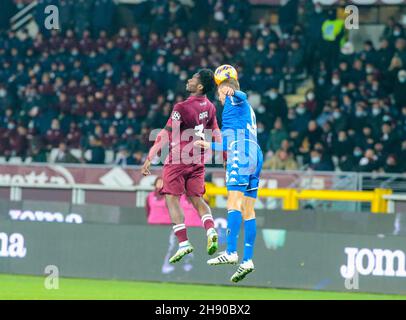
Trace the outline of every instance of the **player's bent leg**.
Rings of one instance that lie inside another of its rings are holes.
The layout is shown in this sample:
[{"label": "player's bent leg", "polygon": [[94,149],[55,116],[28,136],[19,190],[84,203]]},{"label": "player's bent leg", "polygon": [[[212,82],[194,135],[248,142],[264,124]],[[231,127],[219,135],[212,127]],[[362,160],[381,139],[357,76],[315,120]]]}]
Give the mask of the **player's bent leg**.
[{"label": "player's bent leg", "polygon": [[218,247],[218,236],[217,232],[214,227],[214,222],[210,207],[207,204],[202,197],[193,197],[189,197],[189,198],[193,205],[196,209],[201,217],[202,223],[206,231],[207,237],[207,251],[209,255],[213,255],[217,251]]},{"label": "player's bent leg", "polygon": [[228,201],[227,205],[228,209],[227,228],[227,246],[226,251],[215,258],[207,261],[209,265],[237,264],[238,260],[237,247],[238,238],[242,221],[242,212],[241,214],[243,199],[244,195],[242,191],[236,190],[232,190],[231,191],[229,187]]},{"label": "player's bent leg", "polygon": [[166,194],[166,201],[167,205],[173,224],[174,224],[173,229],[174,233],[178,240],[179,247],[176,253],[169,260],[170,263],[175,263],[179,261],[186,255],[190,253],[194,250],[191,244],[188,239],[186,227],[184,223],[184,216],[183,211],[180,205],[179,199],[180,197],[176,195],[172,195]]}]

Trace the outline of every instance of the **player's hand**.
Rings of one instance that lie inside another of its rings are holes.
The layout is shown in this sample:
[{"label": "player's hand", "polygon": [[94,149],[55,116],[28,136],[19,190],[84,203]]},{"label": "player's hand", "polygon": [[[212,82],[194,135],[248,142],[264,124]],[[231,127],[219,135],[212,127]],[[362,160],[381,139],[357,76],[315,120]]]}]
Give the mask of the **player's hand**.
[{"label": "player's hand", "polygon": [[141,173],[145,176],[147,176],[151,174],[150,170],[151,162],[150,160],[146,159],[143,166],[142,165]]},{"label": "player's hand", "polygon": [[233,91],[235,90],[228,86],[224,86],[220,88],[221,93],[223,93],[225,95],[229,96],[233,96],[235,92]]},{"label": "player's hand", "polygon": [[205,149],[205,150],[210,148],[210,143],[206,141],[202,140],[199,140],[194,142],[194,146],[200,148]]}]

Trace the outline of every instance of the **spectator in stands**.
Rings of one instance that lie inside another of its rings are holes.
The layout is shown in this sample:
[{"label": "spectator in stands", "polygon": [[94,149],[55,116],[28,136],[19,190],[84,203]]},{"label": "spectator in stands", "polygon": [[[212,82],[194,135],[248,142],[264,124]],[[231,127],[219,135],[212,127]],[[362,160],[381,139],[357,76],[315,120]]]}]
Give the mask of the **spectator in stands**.
[{"label": "spectator in stands", "polygon": [[286,140],[288,137],[288,133],[284,126],[282,121],[281,118],[277,118],[274,123],[274,125],[271,131],[270,132],[268,142],[266,147],[265,150],[270,150],[274,152],[275,152],[281,147],[282,141]]},{"label": "spectator in stands", "polygon": [[145,159],[144,154],[140,151],[136,151],[132,153],[132,154],[129,158],[127,162],[128,165],[141,165],[144,163]]},{"label": "spectator in stands", "polygon": [[65,142],[61,142],[58,147],[58,151],[56,154],[55,159],[55,163],[78,163],[80,162],[70,151],[67,146]]},{"label": "spectator in stands", "polygon": [[90,164],[104,164],[105,162],[105,150],[100,139],[94,136],[90,136],[89,141],[89,146],[87,150],[86,149],[86,154],[87,152],[91,155],[87,158],[87,162]]},{"label": "spectator in stands", "polygon": [[288,109],[286,101],[284,97],[280,93],[278,88],[271,88],[269,92],[263,98],[262,102],[266,110],[265,116],[271,124],[276,118],[280,118],[286,124],[288,113]]},{"label": "spectator in stands", "polygon": [[298,165],[294,159],[292,154],[291,154],[284,150],[280,149],[267,160],[265,160],[263,167],[264,169],[279,170],[296,170],[298,169]]},{"label": "spectator in stands", "polygon": [[310,156],[310,160],[308,168],[311,170],[318,171],[330,171],[334,169],[333,165],[331,163],[327,158],[326,155],[324,155],[318,150],[315,149],[311,151]]},{"label": "spectator in stands", "polygon": [[[278,152],[281,147],[294,159],[301,156],[307,164],[311,164],[313,149],[322,144],[320,164],[312,164],[316,168],[335,168],[329,159],[336,156],[340,170],[370,170],[370,165],[360,165],[361,158],[375,166],[372,171],[393,170],[394,159],[403,159],[406,153],[401,142],[406,140],[406,86],[406,42],[403,27],[394,18],[389,21],[376,49],[369,39],[357,53],[353,44],[345,39],[345,32],[340,27],[343,22],[333,16],[327,17],[319,3],[306,2],[298,9],[298,0],[285,1],[280,9],[279,21],[282,32],[275,32],[268,15],[248,25],[249,1],[194,1],[194,6],[181,5],[176,1],[157,1],[138,4],[134,16],[135,28],[125,28],[112,22],[115,5],[112,0],[77,1],[65,0],[60,3],[61,31],[44,31],[31,40],[27,32],[9,32],[0,34],[0,155],[8,157],[13,155],[30,156],[35,160],[44,161],[44,154],[64,142],[72,148],[92,151],[87,153],[87,162],[104,163],[104,148],[118,152],[118,146],[125,145],[129,152],[127,164],[137,164],[149,147],[149,133],[152,128],[163,128],[173,106],[185,93],[185,81],[189,73],[203,66],[213,68],[226,61],[239,67],[240,80],[249,93],[250,101],[257,114],[260,141],[266,151]],[[314,79],[314,88],[306,92],[304,101],[289,109],[284,94],[295,91],[291,81],[307,73]],[[201,21],[195,17],[204,16],[203,11],[212,17],[217,30],[210,21]],[[400,160],[397,168],[406,169]],[[368,153],[368,157],[360,156],[359,152]]]},{"label": "spectator in stands", "polygon": [[377,155],[375,153],[374,149],[367,149],[365,152],[358,165],[358,170],[362,172],[374,172],[378,170],[379,168],[379,164]]}]

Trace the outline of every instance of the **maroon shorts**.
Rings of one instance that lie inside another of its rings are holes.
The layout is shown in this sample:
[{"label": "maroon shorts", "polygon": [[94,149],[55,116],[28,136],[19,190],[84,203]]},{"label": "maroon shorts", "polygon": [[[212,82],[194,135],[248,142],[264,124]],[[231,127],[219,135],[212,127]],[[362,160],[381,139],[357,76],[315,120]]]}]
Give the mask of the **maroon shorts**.
[{"label": "maroon shorts", "polygon": [[200,197],[204,195],[205,191],[205,169],[204,165],[200,164],[184,165],[186,164],[166,164],[163,168],[163,187],[161,191],[162,194],[176,195],[181,196],[179,195],[185,194],[190,197]]}]

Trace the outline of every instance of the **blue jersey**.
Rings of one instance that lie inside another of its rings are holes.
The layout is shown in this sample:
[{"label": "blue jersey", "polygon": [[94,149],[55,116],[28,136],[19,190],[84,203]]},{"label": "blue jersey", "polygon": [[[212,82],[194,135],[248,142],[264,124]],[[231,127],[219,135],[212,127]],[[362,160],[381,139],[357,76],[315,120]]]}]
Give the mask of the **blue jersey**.
[{"label": "blue jersey", "polygon": [[214,143],[212,149],[220,151],[227,151],[226,185],[229,191],[234,190],[241,191],[247,196],[257,198],[257,191],[259,183],[259,176],[261,171],[263,160],[262,152],[257,142],[257,128],[255,112],[247,100],[247,95],[241,91],[235,91],[234,96],[226,96],[222,118],[222,144]]},{"label": "blue jersey", "polygon": [[224,143],[223,149],[228,149],[233,142],[248,140],[257,143],[257,128],[255,112],[247,100],[247,95],[241,91],[235,91],[234,96],[227,96],[225,100],[224,108],[222,116],[222,136]]}]

